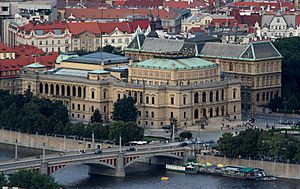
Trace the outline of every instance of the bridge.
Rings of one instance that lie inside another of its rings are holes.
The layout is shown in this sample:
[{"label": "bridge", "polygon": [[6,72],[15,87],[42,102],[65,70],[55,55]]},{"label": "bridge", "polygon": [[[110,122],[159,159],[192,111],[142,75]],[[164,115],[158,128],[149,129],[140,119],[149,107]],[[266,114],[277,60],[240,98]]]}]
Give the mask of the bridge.
[{"label": "bridge", "polygon": [[137,151],[127,151],[123,148],[124,149],[111,149],[103,150],[103,153],[99,154],[95,154],[94,152],[78,153],[70,153],[63,155],[59,155],[43,156],[43,158],[38,158],[34,157],[15,160],[6,161],[0,163],[0,171],[6,174],[10,174],[21,169],[38,170],[44,173],[49,174],[53,174],[58,171],[66,167],[73,165],[84,164],[89,165],[89,173],[96,174],[119,177],[126,177],[125,168],[132,164],[136,162],[146,162],[150,164],[165,164],[170,163],[176,161],[181,161],[186,162],[191,155],[191,149],[188,147],[179,147],[174,144],[166,144],[168,145],[152,146],[145,146],[137,148]]}]

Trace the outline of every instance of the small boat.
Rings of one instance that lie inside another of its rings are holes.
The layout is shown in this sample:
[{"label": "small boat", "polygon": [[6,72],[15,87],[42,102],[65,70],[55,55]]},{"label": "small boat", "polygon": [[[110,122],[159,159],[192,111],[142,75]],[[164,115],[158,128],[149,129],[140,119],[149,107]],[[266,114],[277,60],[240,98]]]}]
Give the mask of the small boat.
[{"label": "small boat", "polygon": [[165,176],[163,176],[162,178],[161,176],[161,181],[166,181],[170,180],[170,178]]}]

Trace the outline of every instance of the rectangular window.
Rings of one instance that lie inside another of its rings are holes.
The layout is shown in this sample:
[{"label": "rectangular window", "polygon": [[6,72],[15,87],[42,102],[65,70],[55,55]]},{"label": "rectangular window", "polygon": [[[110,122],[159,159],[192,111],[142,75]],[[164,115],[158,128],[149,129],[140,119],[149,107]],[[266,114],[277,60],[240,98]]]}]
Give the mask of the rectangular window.
[{"label": "rectangular window", "polygon": [[174,105],[174,97],[171,97],[170,101],[172,101],[170,103],[172,104],[170,105]]},{"label": "rectangular window", "polygon": [[152,97],[152,104],[155,104],[155,97]]},{"label": "rectangular window", "polygon": [[118,43],[122,43],[122,39],[118,39]]},{"label": "rectangular window", "polygon": [[58,40],[58,44],[60,44],[60,40]]},{"label": "rectangular window", "polygon": [[149,104],[149,97],[146,97],[146,104]]}]

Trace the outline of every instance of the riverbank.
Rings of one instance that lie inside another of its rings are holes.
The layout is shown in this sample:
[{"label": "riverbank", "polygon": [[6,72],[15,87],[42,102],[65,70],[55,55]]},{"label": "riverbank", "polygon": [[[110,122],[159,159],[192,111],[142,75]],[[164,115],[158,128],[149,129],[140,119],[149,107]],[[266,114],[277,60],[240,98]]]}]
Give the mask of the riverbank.
[{"label": "riverbank", "polygon": [[[4,161],[12,159],[15,157],[15,145],[8,144],[2,143],[0,143],[0,161]],[[33,148],[25,147],[18,146],[18,158],[23,158],[39,155],[43,154],[42,153],[42,149]],[[46,155],[58,153],[59,152],[54,151],[46,150]]]},{"label": "riverbank", "polygon": [[294,164],[281,163],[265,161],[249,160],[241,159],[237,159],[222,157],[206,155],[198,155],[197,157],[197,161],[201,163],[204,163],[208,162],[213,164],[217,164],[232,165],[243,166],[259,168],[263,169],[267,173],[279,178],[292,179],[299,179],[300,181],[300,176],[299,172],[300,168],[300,165]]}]

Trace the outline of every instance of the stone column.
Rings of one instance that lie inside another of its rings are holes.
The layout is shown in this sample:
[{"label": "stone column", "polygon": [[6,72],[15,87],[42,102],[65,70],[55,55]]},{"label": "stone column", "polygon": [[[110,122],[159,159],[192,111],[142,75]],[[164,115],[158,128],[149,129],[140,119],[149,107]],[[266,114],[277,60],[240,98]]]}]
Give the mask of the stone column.
[{"label": "stone column", "polygon": [[116,168],[115,177],[125,177],[125,173],[124,162],[124,153],[122,152],[121,151],[118,155],[116,162]]}]

